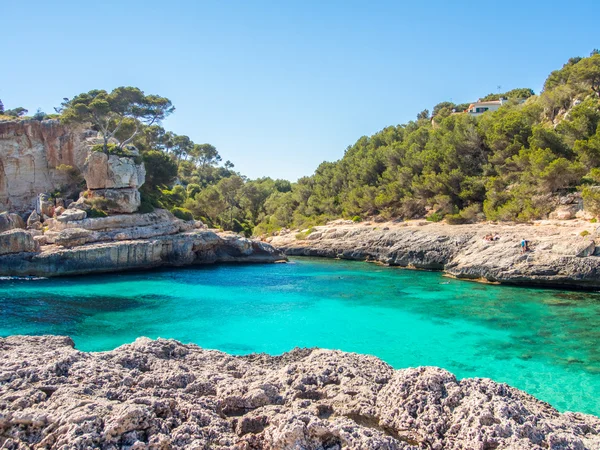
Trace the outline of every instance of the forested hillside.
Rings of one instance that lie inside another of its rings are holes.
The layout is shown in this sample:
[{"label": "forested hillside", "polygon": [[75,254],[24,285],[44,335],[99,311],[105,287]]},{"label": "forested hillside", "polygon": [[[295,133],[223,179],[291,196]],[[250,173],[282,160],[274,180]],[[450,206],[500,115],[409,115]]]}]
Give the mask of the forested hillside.
[{"label": "forested hillside", "polygon": [[435,221],[445,218],[449,223],[464,223],[483,219],[524,221],[545,217],[556,205],[553,199],[560,192],[581,190],[588,208],[597,212],[600,195],[591,186],[600,183],[600,97],[600,55],[595,50],[589,58],[572,58],[560,69],[550,74],[540,95],[532,95],[531,89],[517,89],[504,94],[491,94],[481,100],[509,97],[509,101],[498,110],[475,117],[462,112],[467,106],[443,102],[435,106],[431,115],[425,110],[409,123],[385,128],[370,137],[364,136],[347,149],[341,161],[321,163],[313,176],[300,179],[288,193],[275,193],[265,201],[265,217],[255,232],[270,232],[282,226],[302,227],[338,217],[360,219],[374,215],[405,219],[425,217]]},{"label": "forested hillside", "polygon": [[[385,128],[371,137],[364,136],[347,149],[339,161],[322,163],[312,176],[302,178],[295,183],[267,178],[250,180],[234,170],[232,162],[223,163],[217,149],[209,144],[196,144],[188,137],[165,130],[159,122],[175,110],[168,99],[154,95],[146,95],[138,89],[121,87],[110,92],[95,90],[68,99],[50,116],[39,110],[31,119],[59,118],[63,123],[78,123],[94,127],[104,139],[97,150],[127,154],[128,145],[135,145],[140,151],[148,173],[142,192],[142,211],[149,211],[156,207],[166,208],[183,218],[195,217],[215,227],[256,235],[272,233],[283,227],[303,228],[341,217],[360,220],[373,216],[387,218],[445,220],[449,223],[462,223],[488,219],[525,221],[545,217],[555,207],[558,194],[580,190],[588,210],[600,214],[600,165],[600,54],[595,50],[588,58],[572,58],[561,68],[550,73],[539,96],[527,88],[487,95],[481,100],[509,99],[500,109],[474,117],[464,111],[469,105],[444,101],[418,114],[415,121]],[[27,110],[21,106],[6,110],[0,101],[0,120],[26,119]]]}]

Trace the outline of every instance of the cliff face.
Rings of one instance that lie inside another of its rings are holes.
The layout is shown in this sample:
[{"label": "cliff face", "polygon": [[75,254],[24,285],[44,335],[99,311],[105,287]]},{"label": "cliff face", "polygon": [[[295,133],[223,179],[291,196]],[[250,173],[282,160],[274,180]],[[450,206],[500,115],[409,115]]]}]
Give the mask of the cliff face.
[{"label": "cliff face", "polygon": [[55,169],[61,165],[67,165],[81,169],[87,156],[86,151],[81,143],[85,137],[85,133],[62,125],[56,120],[39,121],[31,120],[23,121],[0,122],[0,210],[23,213],[32,210],[38,194],[53,191],[60,188],[66,181],[66,173]]},{"label": "cliff face", "polygon": [[557,412],[554,408],[514,388],[485,379],[457,379],[449,372],[433,367],[396,370],[375,357],[327,350],[300,349],[275,357],[264,355],[233,356],[169,340],[153,341],[143,338],[109,352],[83,353],[75,350],[70,338],[55,336],[13,336],[0,341],[0,447],[12,450],[29,448],[110,449],[278,449],[335,450],[346,449],[417,450],[423,449],[448,450],[530,449],[581,450],[600,448],[600,419],[585,414]]}]

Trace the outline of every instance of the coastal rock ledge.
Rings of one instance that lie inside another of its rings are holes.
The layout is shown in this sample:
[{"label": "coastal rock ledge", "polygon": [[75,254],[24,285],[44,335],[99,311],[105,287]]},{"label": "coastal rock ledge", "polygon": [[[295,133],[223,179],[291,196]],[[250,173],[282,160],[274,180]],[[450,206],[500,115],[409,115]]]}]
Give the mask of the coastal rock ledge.
[{"label": "coastal rock ledge", "polygon": [[485,379],[457,379],[450,373],[434,366],[395,370],[375,357],[320,349],[297,349],[276,357],[260,354],[233,356],[170,340],[142,338],[109,352],[87,353],[76,351],[71,338],[55,336],[11,336],[0,341],[0,449],[239,449],[338,449],[449,449],[531,449],[576,450],[600,448],[600,419],[580,413],[560,413],[550,406],[514,388]]}]

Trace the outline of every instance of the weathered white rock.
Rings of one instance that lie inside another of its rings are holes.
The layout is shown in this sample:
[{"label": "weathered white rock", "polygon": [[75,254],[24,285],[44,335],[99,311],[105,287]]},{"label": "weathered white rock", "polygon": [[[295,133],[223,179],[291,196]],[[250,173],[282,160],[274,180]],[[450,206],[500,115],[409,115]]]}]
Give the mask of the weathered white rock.
[{"label": "weathered white rock", "polygon": [[43,194],[39,194],[36,203],[36,207],[35,209],[38,215],[42,217],[46,216],[49,217],[54,217],[54,207],[55,207],[54,203],[47,194],[41,193]]},{"label": "weathered white rock", "polygon": [[32,211],[27,220],[27,228],[30,229],[37,230],[41,230],[42,226],[41,219],[36,210]]},{"label": "weathered white rock", "polygon": [[[0,256],[0,276],[42,276],[46,277],[145,269],[167,266],[180,266],[221,262],[249,262],[270,263],[286,260],[285,256],[266,243],[251,241],[251,249],[241,252],[240,247],[246,248],[247,243],[238,244],[231,238],[224,239],[213,231],[203,230],[180,232],[169,235],[154,235],[156,230],[153,226],[121,231],[117,230],[97,233],[85,228],[85,232],[76,231],[72,234],[60,234],[73,229],[45,232],[44,237],[49,244],[60,242],[70,248],[53,245],[44,247],[40,253],[11,255]],[[134,238],[142,235],[153,235],[149,238]],[[111,238],[106,242],[98,242],[107,237]],[[164,229],[159,231],[164,234]],[[68,223],[80,223],[85,221]]]},{"label": "weathered white rock", "polygon": [[5,212],[0,213],[0,232],[7,231],[13,229],[25,229],[25,223],[21,217],[17,214]]},{"label": "weathered white rock", "polygon": [[145,169],[142,163],[136,164],[134,157],[122,157],[114,155],[108,155],[102,152],[91,152],[86,161],[84,168],[84,175],[88,189],[107,189],[138,188],[142,186],[145,180]]},{"label": "weathered white rock", "polygon": [[[573,221],[564,222],[541,221],[535,225],[498,224],[450,225],[415,222],[373,226],[365,224],[316,226],[314,231],[303,239],[296,239],[297,233],[272,237],[271,243],[289,255],[320,256],[335,258],[378,261],[396,266],[444,271],[458,278],[515,284],[596,288],[600,287],[600,252],[591,236],[583,237],[582,232],[594,233],[594,225],[587,222]],[[530,251],[522,255],[519,244],[523,238],[529,241]],[[497,234],[500,238],[496,241],[484,241],[485,234]]]},{"label": "weathered white rock", "polygon": [[87,150],[83,143],[86,134],[77,129],[61,125],[57,120],[38,121],[34,120],[20,120],[0,123],[0,210],[22,213],[30,211],[34,208],[39,193],[50,192],[62,187],[68,180],[68,173],[56,169],[61,165],[67,165],[81,169],[87,155]]},{"label": "weathered white rock", "polygon": [[72,339],[56,336],[11,336],[0,340],[0,406],[0,430],[4,448],[82,448],[266,450],[372,450],[469,450],[504,449],[593,450],[600,448],[600,418],[578,413],[560,413],[550,406],[514,388],[485,379],[456,379],[451,373],[433,366],[396,370],[375,357],[327,350],[299,349],[275,357],[264,355],[233,356],[170,340],[139,338],[133,343],[108,352],[84,354],[75,350]]},{"label": "weathered white rock", "polygon": [[56,221],[63,223],[75,221],[79,221],[85,219],[87,215],[86,211],[78,209],[72,208],[74,209],[68,209],[63,211],[57,218],[56,216]]},{"label": "weathered white rock", "polygon": [[34,239],[31,233],[25,230],[19,229],[14,229],[0,233],[0,255],[4,255],[25,252],[37,252],[40,250],[39,245]]}]

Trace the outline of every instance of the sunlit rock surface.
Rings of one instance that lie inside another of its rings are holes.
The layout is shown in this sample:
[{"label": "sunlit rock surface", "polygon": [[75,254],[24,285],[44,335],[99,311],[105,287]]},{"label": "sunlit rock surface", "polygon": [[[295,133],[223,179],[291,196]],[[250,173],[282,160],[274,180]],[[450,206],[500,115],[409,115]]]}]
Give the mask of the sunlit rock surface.
[{"label": "sunlit rock surface", "polygon": [[600,418],[574,413],[560,414],[550,406],[514,388],[485,379],[466,379],[459,381],[449,372],[433,367],[394,370],[376,357],[317,349],[300,349],[275,357],[264,355],[234,356],[168,340],[137,339],[134,343],[103,353],[83,353],[75,350],[70,338],[14,336],[0,340],[0,446],[7,449],[43,448],[214,449],[478,449],[600,449]]}]

